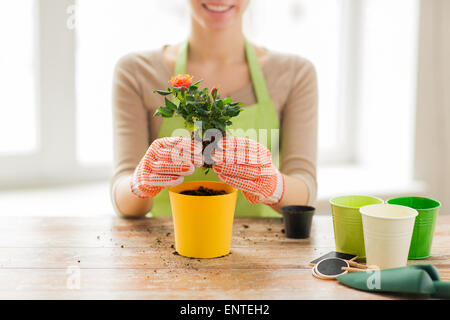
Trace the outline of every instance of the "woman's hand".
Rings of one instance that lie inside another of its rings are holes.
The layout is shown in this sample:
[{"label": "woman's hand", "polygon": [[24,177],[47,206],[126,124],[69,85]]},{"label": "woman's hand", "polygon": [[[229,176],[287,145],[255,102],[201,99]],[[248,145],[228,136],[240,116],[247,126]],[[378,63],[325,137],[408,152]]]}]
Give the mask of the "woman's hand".
[{"label": "woman's hand", "polygon": [[184,177],[193,173],[196,167],[200,167],[203,163],[201,152],[201,144],[188,138],[172,137],[166,137],[154,141],[151,145],[135,170],[133,176],[131,183],[131,190],[133,194],[140,198],[147,198],[156,196],[162,190],[166,187],[178,185],[183,182]]},{"label": "woman's hand", "polygon": [[262,203],[270,205],[275,205],[279,203],[283,197],[284,191],[284,177],[276,168],[273,164],[270,151],[263,145],[253,140],[244,138],[232,137],[226,137],[217,143],[217,147],[213,156],[214,161],[213,170],[218,176],[220,180],[242,191],[247,200],[252,203]]}]

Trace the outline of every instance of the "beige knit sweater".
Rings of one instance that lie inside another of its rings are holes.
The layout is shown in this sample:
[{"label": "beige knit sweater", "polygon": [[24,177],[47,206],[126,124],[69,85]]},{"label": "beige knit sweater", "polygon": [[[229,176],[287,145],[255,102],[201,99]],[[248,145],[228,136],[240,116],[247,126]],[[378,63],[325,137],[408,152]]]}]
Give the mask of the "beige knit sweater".
[{"label": "beige knit sweater", "polygon": [[[262,68],[270,95],[280,119],[280,170],[283,174],[301,178],[308,186],[310,193],[310,204],[314,201],[317,193],[316,170],[317,136],[317,105],[318,101],[316,73],[314,67],[308,60],[294,55],[284,54],[268,51],[268,55]],[[173,75],[163,59],[163,48],[157,50],[130,54],[122,58],[116,66],[113,84],[113,118],[114,156],[113,165],[114,171],[111,183],[111,191],[114,196],[115,183],[121,175],[132,173],[153,140],[157,138],[162,118],[152,116],[156,109],[163,104],[163,97],[153,93],[154,89],[166,88],[168,79]],[[241,101],[244,105],[253,105],[256,101],[253,86],[249,84],[230,95],[234,101]]]}]

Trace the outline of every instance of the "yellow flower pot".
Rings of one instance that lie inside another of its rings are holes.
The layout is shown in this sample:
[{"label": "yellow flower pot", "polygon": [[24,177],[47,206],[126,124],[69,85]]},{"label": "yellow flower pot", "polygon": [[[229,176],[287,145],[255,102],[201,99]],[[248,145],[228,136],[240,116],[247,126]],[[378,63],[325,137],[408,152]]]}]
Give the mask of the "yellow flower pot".
[{"label": "yellow flower pot", "polygon": [[[197,181],[193,182],[186,182],[180,185],[169,188],[169,193],[173,219],[175,232],[175,244],[178,254],[186,257],[195,258],[214,258],[223,256],[229,254],[230,250],[233,223],[237,194],[237,189],[221,182],[205,181]],[[196,190],[201,186],[215,190],[225,190],[228,194],[213,196],[196,196],[179,194],[186,190]]]}]

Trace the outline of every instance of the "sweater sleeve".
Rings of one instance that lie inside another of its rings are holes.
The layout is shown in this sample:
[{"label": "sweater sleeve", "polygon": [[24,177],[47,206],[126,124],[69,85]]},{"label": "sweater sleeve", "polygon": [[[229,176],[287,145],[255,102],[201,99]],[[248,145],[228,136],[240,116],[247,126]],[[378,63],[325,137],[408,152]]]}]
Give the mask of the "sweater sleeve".
[{"label": "sweater sleeve", "polygon": [[317,150],[318,104],[317,79],[316,72],[313,64],[306,59],[294,57],[291,80],[293,85],[289,93],[285,104],[282,110],[281,121],[281,170],[284,174],[302,179],[306,184],[309,190],[309,204],[311,204],[316,200],[317,194],[317,183],[316,172]]},{"label": "sweater sleeve", "polygon": [[112,99],[113,111],[113,175],[110,185],[111,198],[114,209],[118,212],[114,197],[116,184],[121,176],[132,174],[134,170],[145,153],[149,146],[148,119],[148,111],[144,105],[142,95],[142,90],[137,79],[134,55],[128,55],[119,60],[114,71],[113,84],[113,95]]}]

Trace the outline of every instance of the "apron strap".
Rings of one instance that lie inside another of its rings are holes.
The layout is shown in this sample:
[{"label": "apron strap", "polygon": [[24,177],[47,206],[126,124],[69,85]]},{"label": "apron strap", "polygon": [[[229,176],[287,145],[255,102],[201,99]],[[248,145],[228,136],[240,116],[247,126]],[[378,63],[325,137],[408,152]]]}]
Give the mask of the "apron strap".
[{"label": "apron strap", "polygon": [[182,44],[178,52],[176,62],[175,64],[174,75],[175,76],[179,74],[186,74],[188,55],[189,43],[187,40],[186,42]]},{"label": "apron strap", "polygon": [[[256,98],[258,103],[268,102],[271,101],[269,93],[266,85],[265,78],[259,63],[254,47],[245,39],[245,44],[246,56],[249,67],[252,82]],[[175,68],[174,75],[182,74],[186,73],[188,56],[189,44],[188,40],[182,44],[178,52],[177,59],[175,64]]]},{"label": "apron strap", "polygon": [[245,39],[245,45],[247,60],[249,66],[251,77],[256,98],[258,103],[270,102],[271,101],[269,93],[266,84],[265,78],[259,63],[254,47]]}]

